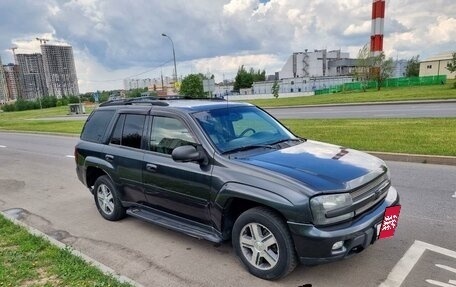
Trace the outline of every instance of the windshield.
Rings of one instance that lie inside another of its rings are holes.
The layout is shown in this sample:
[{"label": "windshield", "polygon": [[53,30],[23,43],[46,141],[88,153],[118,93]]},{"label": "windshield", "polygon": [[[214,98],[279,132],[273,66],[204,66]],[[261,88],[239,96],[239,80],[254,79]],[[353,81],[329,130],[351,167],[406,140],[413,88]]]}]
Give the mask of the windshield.
[{"label": "windshield", "polygon": [[218,109],[195,113],[194,116],[203,129],[207,136],[217,148],[220,152],[225,153],[232,151],[244,149],[250,147],[269,145],[288,140],[295,140],[297,138],[272,117],[257,107],[251,106],[246,106],[242,107],[233,107]]}]

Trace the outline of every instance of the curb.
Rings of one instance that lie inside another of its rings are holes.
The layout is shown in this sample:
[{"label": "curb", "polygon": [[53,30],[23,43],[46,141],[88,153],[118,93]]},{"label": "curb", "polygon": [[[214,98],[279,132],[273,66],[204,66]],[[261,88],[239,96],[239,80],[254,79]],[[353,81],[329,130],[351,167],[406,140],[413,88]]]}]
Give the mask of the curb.
[{"label": "curb", "polygon": [[53,245],[60,249],[64,249],[68,250],[71,254],[80,258],[90,265],[100,270],[104,275],[111,276],[121,283],[127,283],[133,286],[138,287],[144,287],[144,286],[129,278],[125,276],[121,275],[111,268],[82,253],[79,251],[73,249],[69,246],[59,241],[36,229],[27,225],[24,223],[0,211],[0,214],[5,218],[14,224],[20,226],[24,228],[31,234],[42,238],[46,240]]},{"label": "curb", "polygon": [[377,157],[381,158],[382,160],[393,161],[408,162],[417,163],[430,164],[447,165],[456,166],[456,157],[452,156],[439,156],[429,155],[409,154],[397,153],[383,152],[379,152],[365,151],[365,152]]},{"label": "curb", "polygon": [[288,106],[276,106],[268,107],[266,106],[261,108],[268,109],[274,109],[297,108],[302,108],[325,107],[333,107],[358,106],[362,106],[367,105],[365,106],[384,105],[394,105],[417,104],[422,104],[445,103],[456,103],[456,99],[450,99],[448,100],[431,100],[413,101],[415,100],[407,101],[397,101],[375,102],[371,102],[349,103],[327,104],[302,105]]}]

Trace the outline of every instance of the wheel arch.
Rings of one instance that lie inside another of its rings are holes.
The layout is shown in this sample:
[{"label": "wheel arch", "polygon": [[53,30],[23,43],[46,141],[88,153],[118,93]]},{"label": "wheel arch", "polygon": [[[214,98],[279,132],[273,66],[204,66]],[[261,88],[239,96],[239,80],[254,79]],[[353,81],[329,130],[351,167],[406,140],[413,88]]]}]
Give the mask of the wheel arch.
[{"label": "wheel arch", "polygon": [[228,183],[225,187],[218,195],[216,199],[216,204],[221,211],[220,226],[223,236],[226,240],[231,237],[231,232],[235,221],[245,211],[255,207],[265,207],[276,213],[286,222],[293,212],[295,206],[285,198],[275,193],[254,187],[233,183]]}]

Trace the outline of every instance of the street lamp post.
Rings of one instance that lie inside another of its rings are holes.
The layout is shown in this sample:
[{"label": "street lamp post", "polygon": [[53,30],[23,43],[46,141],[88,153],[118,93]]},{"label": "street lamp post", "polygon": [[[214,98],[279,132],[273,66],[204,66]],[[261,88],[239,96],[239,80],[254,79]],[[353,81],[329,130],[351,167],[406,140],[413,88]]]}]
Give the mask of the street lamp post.
[{"label": "street lamp post", "polygon": [[164,37],[166,37],[171,41],[172,45],[173,54],[174,66],[174,79],[176,85],[177,82],[177,72],[176,61],[174,45],[173,40],[169,36],[164,33],[160,34]]}]

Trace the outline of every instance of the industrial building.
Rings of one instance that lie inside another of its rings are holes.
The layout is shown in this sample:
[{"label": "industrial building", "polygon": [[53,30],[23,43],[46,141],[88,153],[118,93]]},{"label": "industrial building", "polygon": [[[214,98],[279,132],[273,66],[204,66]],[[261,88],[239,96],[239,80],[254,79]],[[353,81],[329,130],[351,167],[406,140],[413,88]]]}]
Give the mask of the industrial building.
[{"label": "industrial building", "polygon": [[332,77],[337,76],[346,76],[351,74],[354,72],[356,65],[356,59],[349,58],[349,53],[337,50],[328,51],[325,49],[310,51],[305,50],[304,52],[295,52],[289,57],[279,73],[279,79],[312,77],[323,77],[328,76]]},{"label": "industrial building", "polygon": [[21,76],[22,95],[23,99],[34,99],[48,95],[48,91],[46,83],[44,68],[43,62],[42,55],[38,53],[32,54],[16,54],[16,63],[19,67]]},{"label": "industrial building", "polygon": [[51,45],[45,43],[41,45],[41,51],[47,88],[49,96],[55,96],[60,99],[63,96],[68,96],[79,95],[79,91],[77,78],[74,60],[72,47],[67,45]]},{"label": "industrial building", "polygon": [[447,52],[432,56],[420,62],[419,76],[443,75],[445,75],[449,78],[455,78],[456,74],[455,72],[451,73],[450,71],[446,69],[447,65],[452,59],[452,54],[456,52],[456,51],[452,52]]}]

